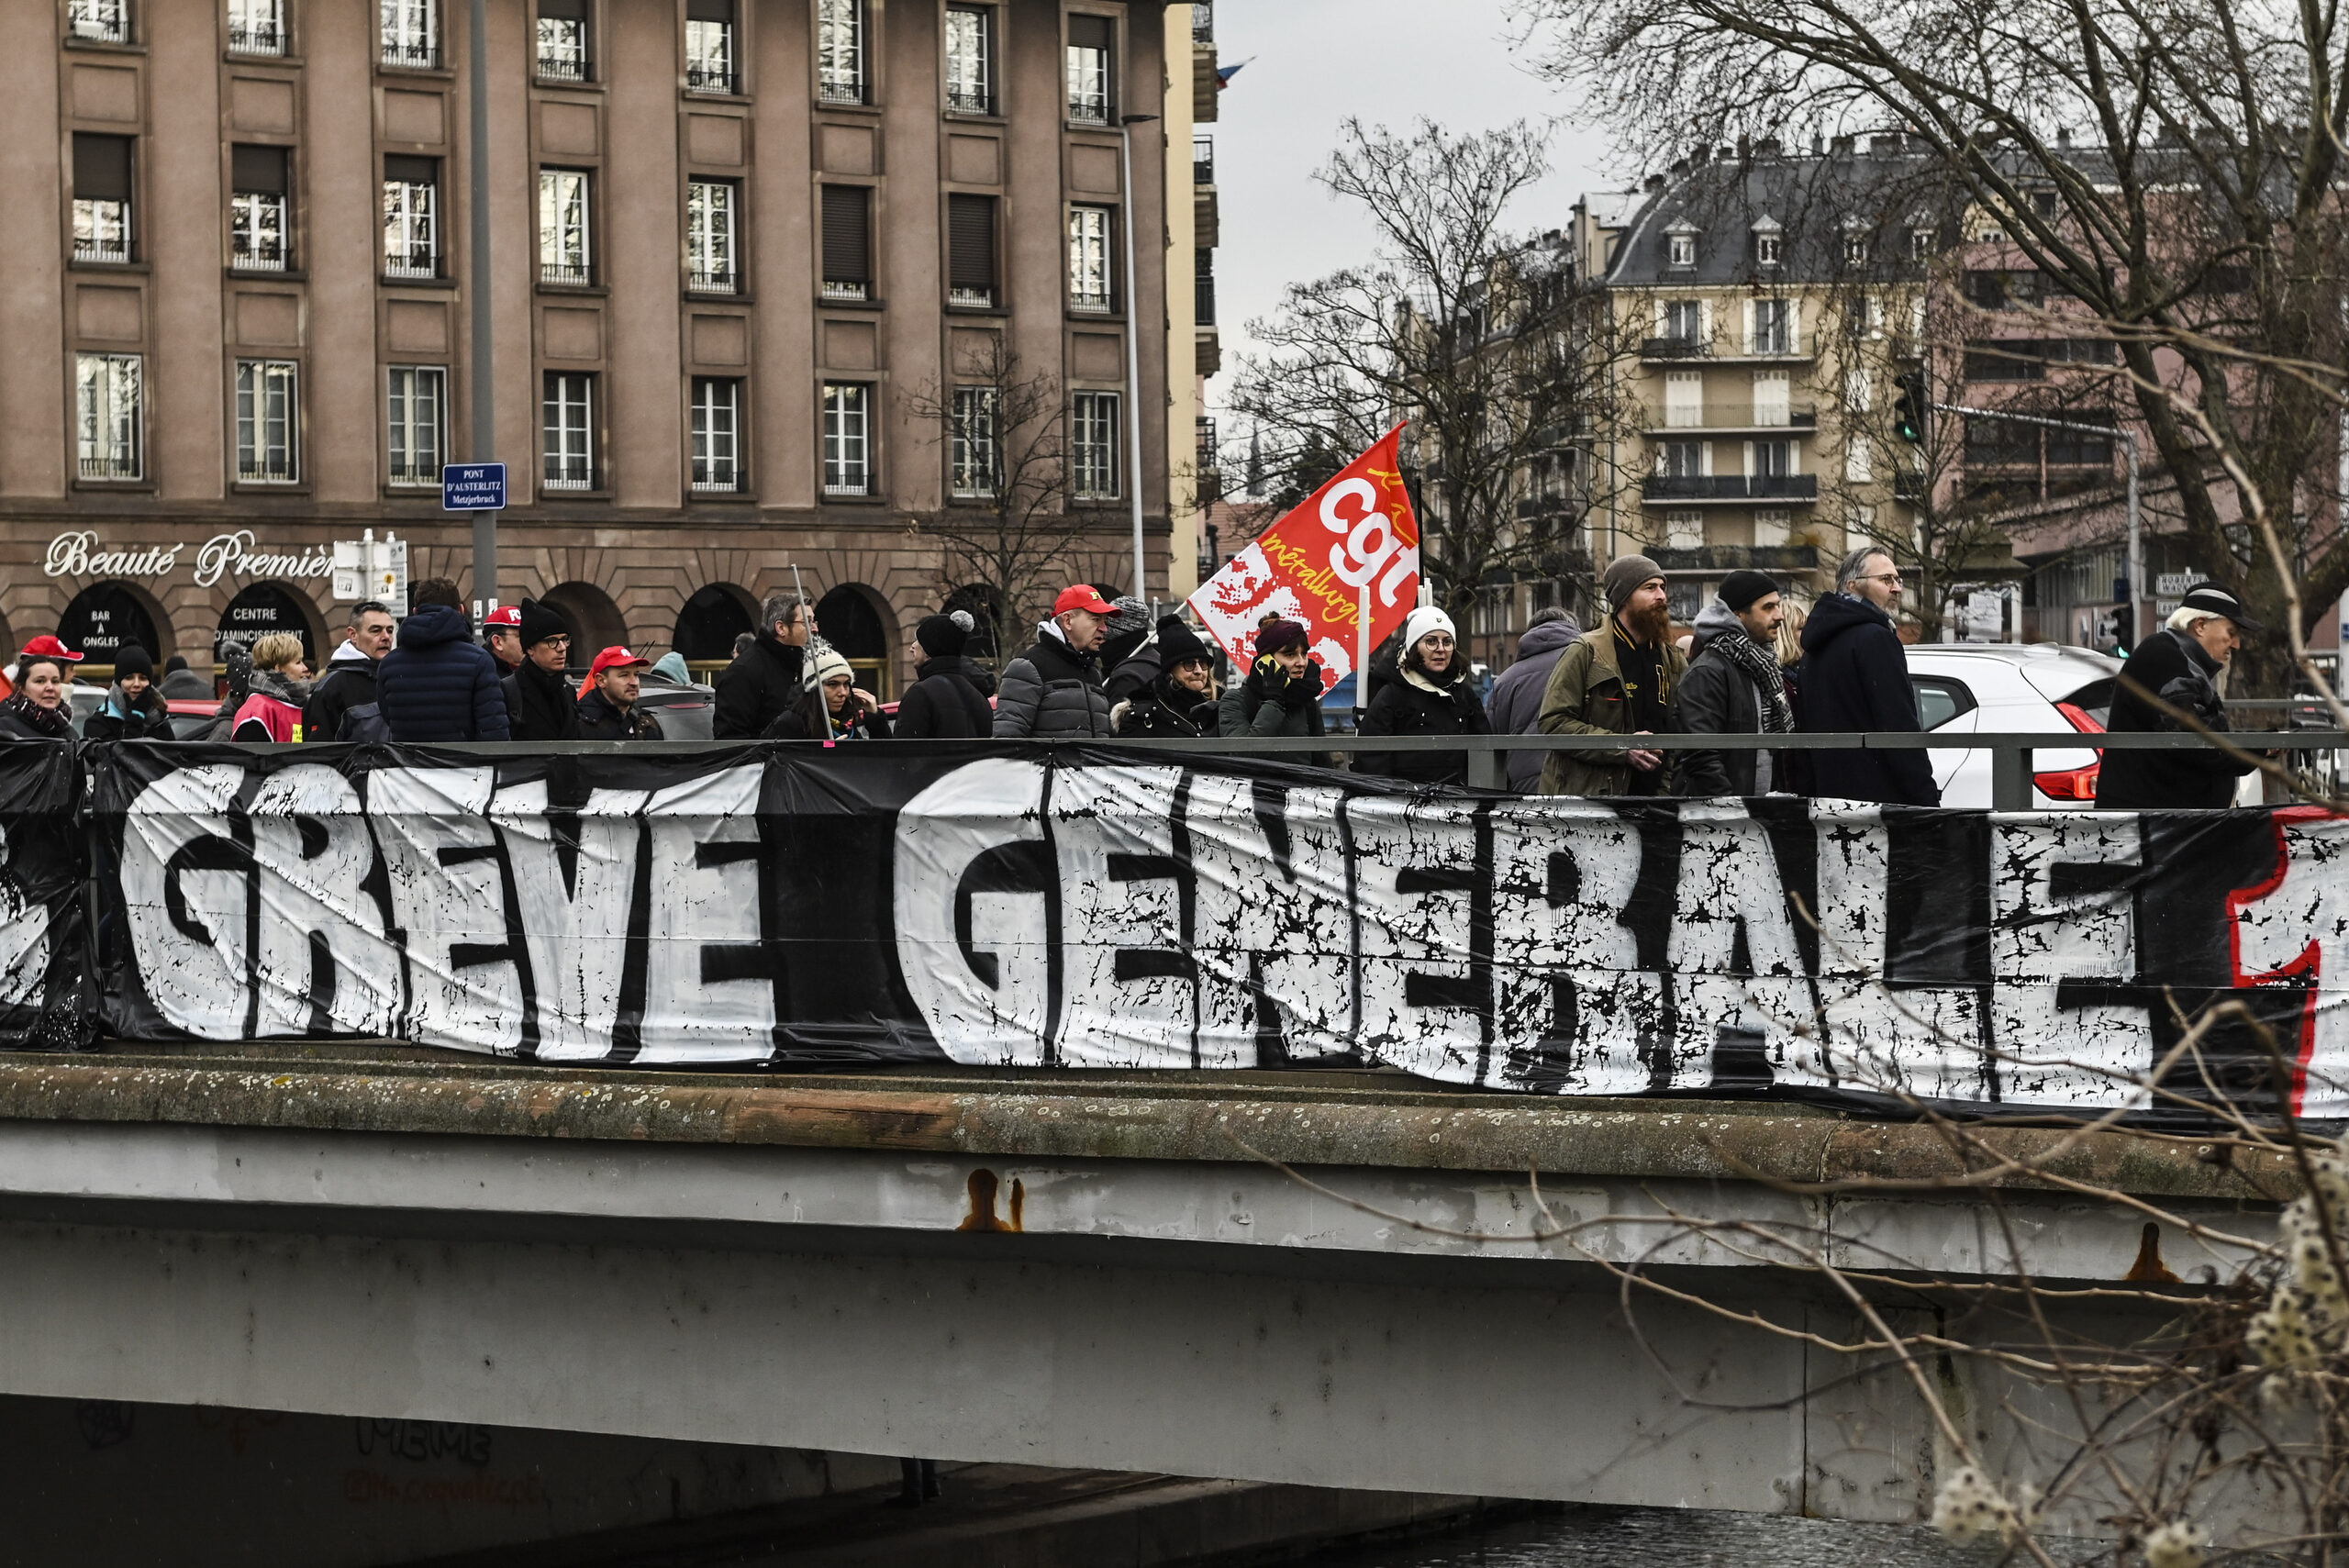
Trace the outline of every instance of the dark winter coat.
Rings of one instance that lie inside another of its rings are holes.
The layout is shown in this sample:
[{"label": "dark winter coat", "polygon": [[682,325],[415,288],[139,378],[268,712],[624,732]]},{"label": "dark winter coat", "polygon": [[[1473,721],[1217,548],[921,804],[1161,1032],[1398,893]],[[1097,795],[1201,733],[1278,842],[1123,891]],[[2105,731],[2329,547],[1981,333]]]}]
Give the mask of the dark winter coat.
[{"label": "dark winter coat", "polygon": [[396,645],[377,666],[375,700],[395,742],[422,743],[504,740],[509,738],[507,707],[492,655],[472,641],[469,620],[461,610],[443,605],[426,605],[401,622]]},{"label": "dark winter coat", "polygon": [[70,699],[55,709],[39,709],[23,692],[16,692],[0,701],[0,739],[73,740]]},{"label": "dark winter coat", "polygon": [[778,717],[800,701],[806,647],[776,640],[769,631],[730,664],[717,679],[713,727],[715,740],[753,739],[763,735]]},{"label": "dark winter coat", "polygon": [[852,694],[848,702],[858,713],[844,728],[836,728],[828,712],[819,710],[820,693],[810,693],[778,717],[764,733],[763,739],[787,740],[847,740],[891,739],[895,731],[889,716],[876,709],[864,709]]},{"label": "dark winter coat", "polygon": [[134,703],[118,683],[109,687],[104,706],[85,722],[83,735],[89,740],[173,740],[166,702],[151,684]]},{"label": "dark winter coat", "polygon": [[1110,703],[1103,690],[1097,659],[1076,653],[1063,639],[1056,623],[1046,622],[1040,626],[1037,642],[1005,667],[991,730],[996,738],[1061,739],[1109,736]]},{"label": "dark winter coat", "polygon": [[916,680],[898,703],[891,733],[897,739],[945,740],[986,738],[992,734],[993,713],[976,680],[977,668],[962,655],[940,655],[930,658],[919,668]]},{"label": "dark winter coat", "polygon": [[[1718,597],[1698,617],[1690,662],[1676,686],[1672,704],[1672,731],[1691,734],[1761,734],[1764,699],[1750,675],[1714,647],[1717,634],[1744,628]],[[1744,796],[1789,788],[1782,764],[1783,753],[1726,750],[1680,751],[1668,760],[1674,772],[1673,793],[1687,797]],[[1760,760],[1766,755],[1772,760],[1766,783]]]},{"label": "dark winter coat", "polygon": [[215,701],[218,695],[209,672],[200,673],[191,669],[182,669],[163,675],[159,684],[159,688],[165,700]]},{"label": "dark winter coat", "polygon": [[[2223,808],[2232,804],[2237,779],[2253,770],[2249,762],[2233,761],[2212,747],[2178,751],[2107,750],[2103,754],[2097,787],[2098,807],[2139,810]],[[2222,732],[2229,728],[2225,708],[2214,681],[2222,667],[2188,634],[2165,628],[2143,641],[2124,663],[2121,678],[2193,715],[2205,728]],[[2123,686],[2115,692],[2107,727],[2113,733],[2181,732],[2185,728]]]},{"label": "dark winter coat", "polygon": [[[1915,733],[1921,729],[1918,702],[1908,671],[1905,650],[1887,614],[1868,601],[1841,592],[1823,595],[1811,608],[1801,639],[1805,653],[1797,729],[1806,733]],[[1938,806],[1940,797],[1925,751],[1854,750],[1809,751],[1809,794],[1817,797],[1921,806]]]},{"label": "dark winter coat", "polygon": [[1153,681],[1148,689],[1119,703],[1112,710],[1113,733],[1121,738],[1171,739],[1212,738],[1218,730],[1218,701],[1213,695],[1196,693],[1163,677]]},{"label": "dark winter coat", "polygon": [[1132,699],[1154,686],[1163,672],[1160,649],[1152,628],[1144,634],[1146,639],[1114,660],[1108,658],[1108,644],[1104,645],[1104,662],[1108,669],[1103,684],[1105,694],[1113,706]]},{"label": "dark winter coat", "polygon": [[[1541,707],[1550,676],[1564,650],[1581,635],[1578,628],[1571,618],[1531,626],[1518,640],[1517,660],[1497,678],[1486,706],[1493,733],[1538,734]],[[1539,789],[1544,755],[1538,751],[1507,752],[1506,776],[1508,787],[1527,795]]]},{"label": "dark winter coat", "polygon": [[562,673],[545,671],[527,661],[514,673],[505,676],[500,686],[509,713],[509,739],[519,741],[552,741],[582,739],[580,703]]},{"label": "dark winter coat", "polygon": [[[1359,726],[1362,737],[1491,734],[1491,725],[1470,674],[1466,659],[1456,653],[1446,681],[1427,674],[1415,649],[1404,657],[1399,678],[1381,686]],[[1466,752],[1416,751],[1357,753],[1355,768],[1362,773],[1385,774],[1419,783],[1464,784],[1468,776]],[[1441,687],[1431,691],[1408,678],[1413,673]]]},{"label": "dark winter coat", "polygon": [[[1228,687],[1219,703],[1216,733],[1224,738],[1319,737],[1327,733],[1321,702],[1326,683],[1319,662],[1310,661],[1305,672],[1293,681],[1282,674],[1276,662],[1269,657],[1259,660],[1246,678]],[[1308,762],[1312,758],[1291,755],[1281,760]]]},{"label": "dark winter coat", "polygon": [[376,702],[377,661],[366,656],[346,640],[330,659],[326,675],[314,686],[303,717],[305,740],[333,741],[340,740],[343,718],[350,709]]},{"label": "dark winter coat", "polygon": [[592,689],[573,704],[577,710],[577,740],[600,741],[658,740],[664,738],[657,717],[639,705],[624,712],[597,689]]}]

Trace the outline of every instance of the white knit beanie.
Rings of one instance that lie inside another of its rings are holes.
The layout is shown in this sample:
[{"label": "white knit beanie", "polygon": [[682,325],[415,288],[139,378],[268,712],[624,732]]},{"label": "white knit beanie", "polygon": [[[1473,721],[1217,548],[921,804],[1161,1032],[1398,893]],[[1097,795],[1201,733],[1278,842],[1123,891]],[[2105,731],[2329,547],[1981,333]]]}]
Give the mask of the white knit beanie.
[{"label": "white knit beanie", "polygon": [[803,690],[818,690],[827,679],[843,675],[853,677],[852,666],[834,647],[810,648],[803,678]]},{"label": "white knit beanie", "polygon": [[1422,606],[1414,609],[1408,615],[1404,627],[1402,646],[1405,652],[1416,647],[1419,639],[1431,631],[1441,630],[1457,639],[1456,629],[1451,617],[1442,608],[1432,606]]}]

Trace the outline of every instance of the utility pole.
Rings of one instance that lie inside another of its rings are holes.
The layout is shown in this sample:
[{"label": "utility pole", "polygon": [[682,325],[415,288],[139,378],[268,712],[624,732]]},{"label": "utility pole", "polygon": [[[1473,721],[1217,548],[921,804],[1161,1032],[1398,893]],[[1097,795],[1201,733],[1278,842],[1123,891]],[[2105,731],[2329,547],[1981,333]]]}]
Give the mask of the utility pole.
[{"label": "utility pole", "polygon": [[[470,95],[470,262],[468,288],[471,303],[470,396],[472,421],[471,458],[476,463],[496,461],[495,413],[490,206],[487,0],[471,0],[469,59]],[[473,512],[473,597],[479,613],[484,614],[498,594],[497,512],[484,510]]]},{"label": "utility pole", "polygon": [[1133,574],[1130,594],[1137,599],[1145,599],[1146,565],[1141,453],[1141,417],[1139,364],[1139,342],[1141,327],[1140,288],[1135,259],[1131,150],[1132,127],[1158,120],[1154,115],[1127,115],[1120,117],[1123,261],[1126,283],[1125,300],[1127,374],[1126,379],[1128,470],[1132,536]]},{"label": "utility pole", "polygon": [[2118,426],[2104,426],[1949,404],[1932,403],[1935,411],[2118,439],[2122,442],[2126,467],[2126,544],[2130,645],[2132,649],[2144,634],[2142,613],[2144,582],[2140,495],[2140,449],[2135,432]]}]

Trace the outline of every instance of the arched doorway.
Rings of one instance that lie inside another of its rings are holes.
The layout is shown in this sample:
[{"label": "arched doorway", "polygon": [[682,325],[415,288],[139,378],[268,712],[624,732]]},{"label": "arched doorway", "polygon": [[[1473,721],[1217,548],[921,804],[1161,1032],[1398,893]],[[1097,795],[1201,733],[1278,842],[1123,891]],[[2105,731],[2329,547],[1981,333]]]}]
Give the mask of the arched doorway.
[{"label": "arched doorway", "polygon": [[570,668],[584,670],[604,647],[625,644],[627,638],[625,621],[613,600],[599,586],[581,582],[571,582],[556,585],[540,595],[540,602],[556,611],[568,623],[572,636],[568,662]]},{"label": "arched doorway", "polygon": [[707,584],[691,596],[678,613],[671,645],[692,667],[722,664],[731,661],[737,638],[754,629],[753,612],[743,594],[728,584]]},{"label": "arched doorway", "polygon": [[83,590],[70,602],[60,619],[57,634],[68,648],[83,653],[89,664],[112,666],[118,648],[132,641],[140,645],[160,663],[163,653],[154,617],[142,598],[124,584],[106,582]]},{"label": "arched doorway", "polygon": [[892,629],[883,617],[876,595],[862,586],[843,584],[829,591],[817,604],[815,617],[818,632],[846,658],[859,677],[859,683],[885,703],[894,696],[895,651],[892,646]]},{"label": "arched doorway", "polygon": [[237,595],[222,614],[215,635],[214,658],[219,661],[227,645],[237,642],[249,650],[262,637],[283,632],[298,636],[302,639],[305,660],[315,674],[320,673],[318,635],[314,627],[311,607],[304,596],[275,583],[251,583]]}]

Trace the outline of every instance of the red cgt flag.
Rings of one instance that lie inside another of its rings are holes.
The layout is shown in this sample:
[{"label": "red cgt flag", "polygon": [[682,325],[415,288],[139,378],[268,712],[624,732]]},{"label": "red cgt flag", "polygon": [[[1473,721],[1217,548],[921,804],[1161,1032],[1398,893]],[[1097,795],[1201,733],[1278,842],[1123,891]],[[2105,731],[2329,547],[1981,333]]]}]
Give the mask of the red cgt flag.
[{"label": "red cgt flag", "polygon": [[1307,625],[1311,651],[1335,681],[1353,673],[1360,659],[1400,625],[1417,599],[1419,575],[1419,532],[1397,458],[1398,424],[1308,499],[1282,517],[1196,592],[1187,602],[1242,672],[1252,666],[1257,621],[1274,612]]}]

